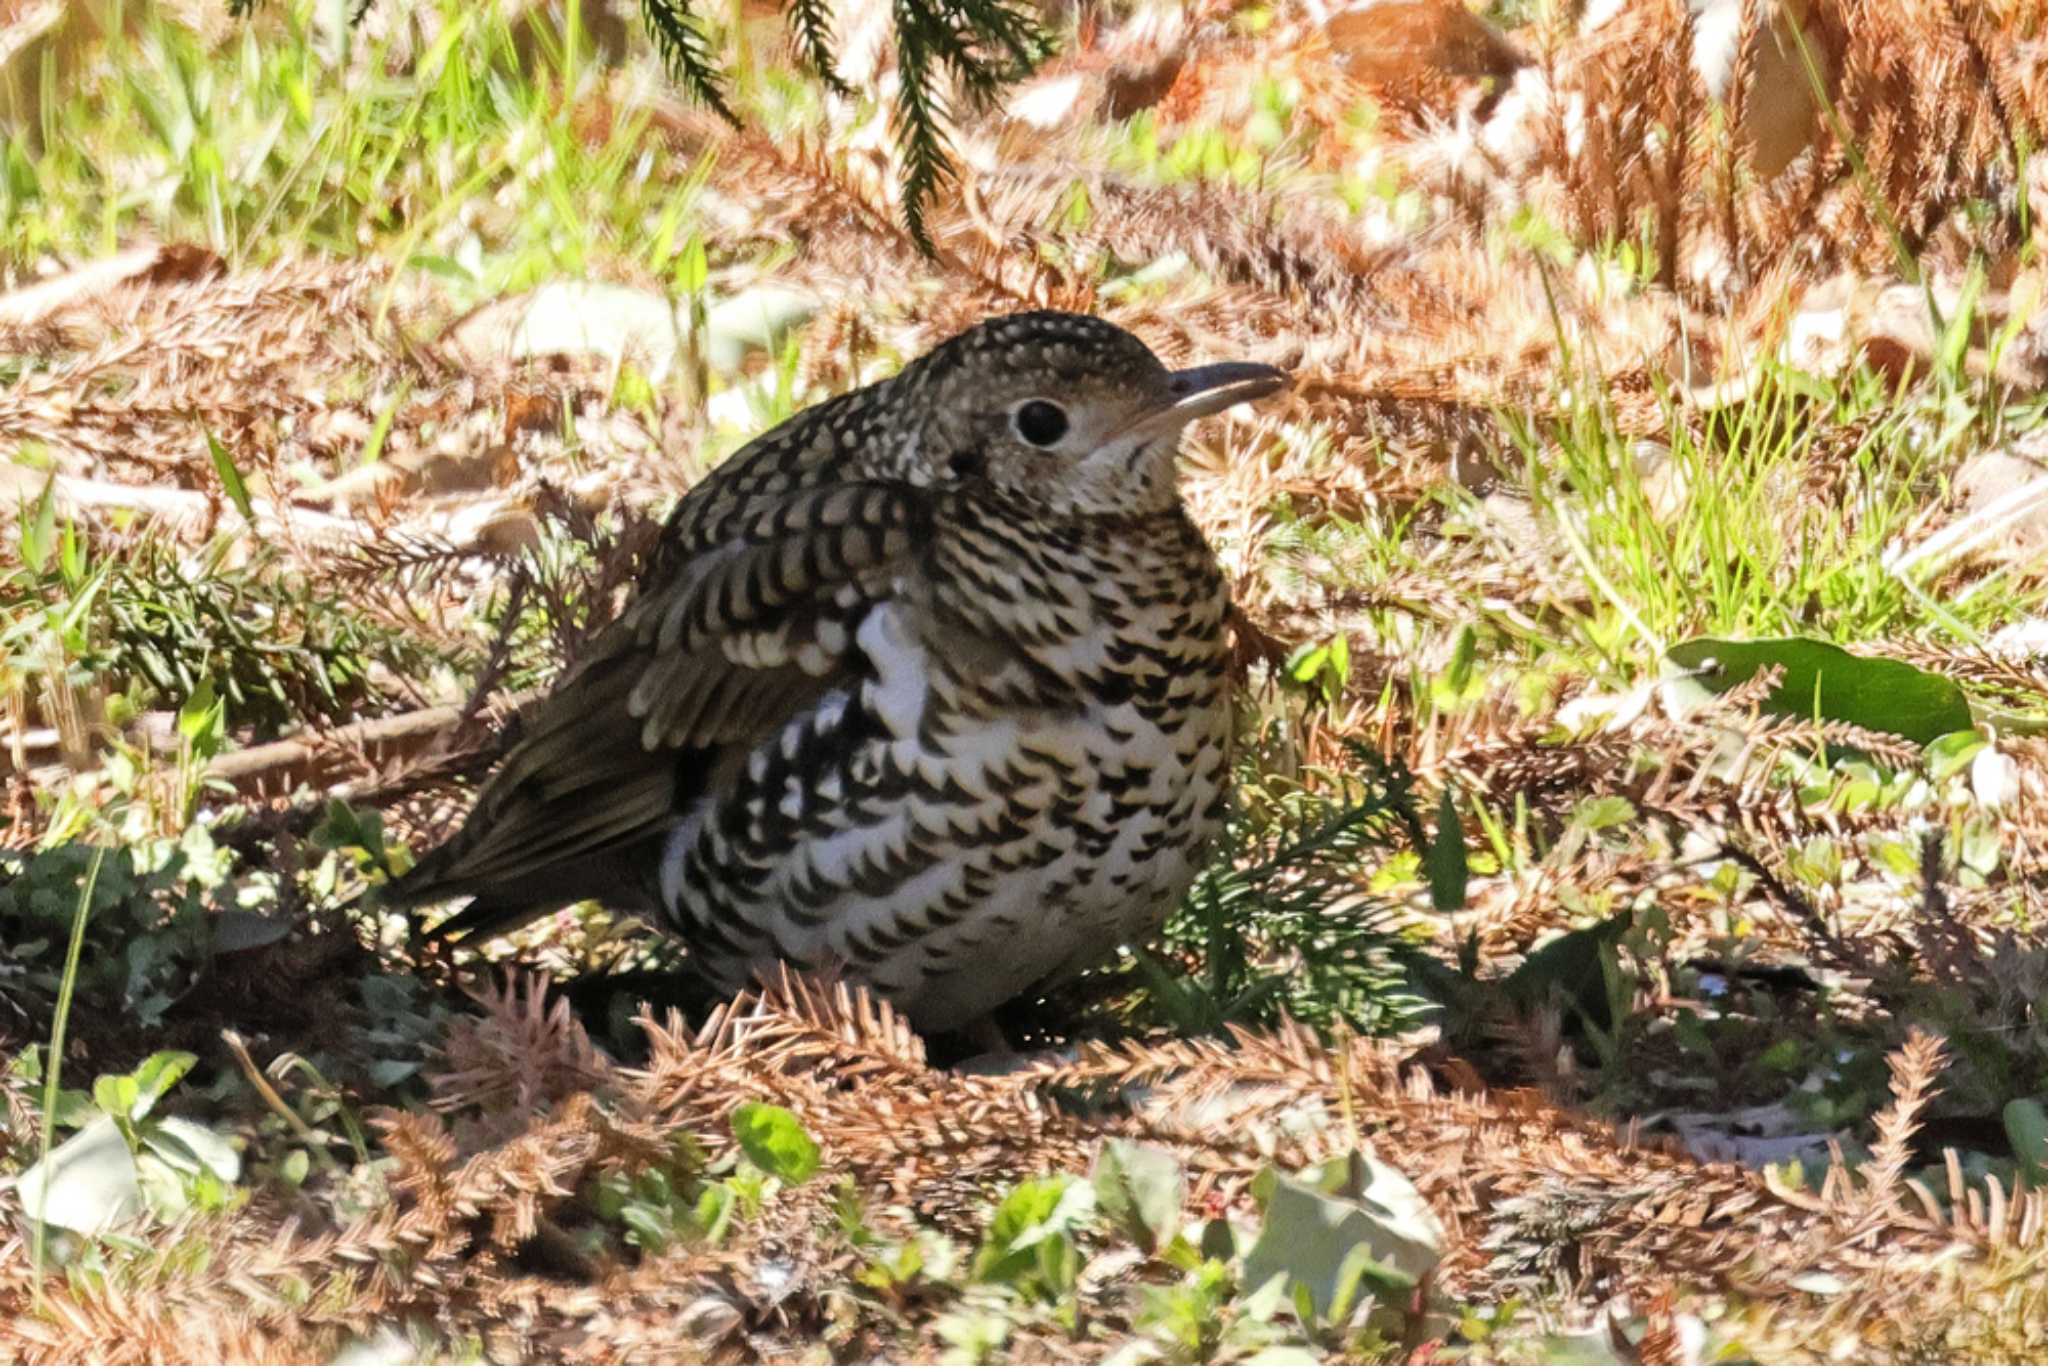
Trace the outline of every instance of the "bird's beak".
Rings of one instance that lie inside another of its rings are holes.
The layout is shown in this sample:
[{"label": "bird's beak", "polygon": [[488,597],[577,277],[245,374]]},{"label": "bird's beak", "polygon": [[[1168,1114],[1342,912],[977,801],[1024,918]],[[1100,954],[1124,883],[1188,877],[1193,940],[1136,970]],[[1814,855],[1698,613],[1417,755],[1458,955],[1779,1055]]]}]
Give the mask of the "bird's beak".
[{"label": "bird's beak", "polygon": [[1166,405],[1148,411],[1131,424],[1124,434],[1150,436],[1174,432],[1194,420],[1220,412],[1239,403],[1256,400],[1287,389],[1291,382],[1286,373],[1272,366],[1246,362],[1229,362],[1178,370],[1169,374]]}]

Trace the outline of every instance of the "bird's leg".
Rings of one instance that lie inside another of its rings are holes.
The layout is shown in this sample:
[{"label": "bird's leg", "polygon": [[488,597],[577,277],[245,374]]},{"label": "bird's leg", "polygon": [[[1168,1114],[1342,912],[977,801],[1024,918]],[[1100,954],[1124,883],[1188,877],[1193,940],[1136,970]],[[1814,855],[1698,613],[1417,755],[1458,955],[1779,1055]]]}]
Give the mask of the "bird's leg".
[{"label": "bird's leg", "polygon": [[953,1066],[953,1070],[978,1074],[997,1075],[1017,1069],[1027,1061],[1027,1055],[1020,1053],[1010,1042],[993,1015],[984,1016],[951,1032],[952,1039],[965,1056]]}]

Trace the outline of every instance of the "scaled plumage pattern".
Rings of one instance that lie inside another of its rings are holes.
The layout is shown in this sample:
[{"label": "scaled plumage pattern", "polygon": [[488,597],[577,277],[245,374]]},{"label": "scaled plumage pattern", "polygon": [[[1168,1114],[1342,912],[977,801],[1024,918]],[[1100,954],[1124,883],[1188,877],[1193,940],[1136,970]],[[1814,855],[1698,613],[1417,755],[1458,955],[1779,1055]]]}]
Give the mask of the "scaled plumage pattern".
[{"label": "scaled plumage pattern", "polygon": [[1205,541],[1182,509],[1174,472],[1181,430],[1189,421],[1284,387],[1281,371],[1246,363],[1170,371],[1133,335],[1094,318],[1042,311],[992,319],[939,346],[892,378],[813,407],[735,453],[677,505],[635,603],[537,712],[458,833],[389,890],[394,905],[472,897],[437,933],[492,934],[586,896],[654,918],[683,939],[695,969],[730,989],[779,960],[866,981],[927,1031],[971,1024],[1004,1001],[1081,969],[1155,928],[1187,887],[1223,816],[1229,765],[1225,586]]}]

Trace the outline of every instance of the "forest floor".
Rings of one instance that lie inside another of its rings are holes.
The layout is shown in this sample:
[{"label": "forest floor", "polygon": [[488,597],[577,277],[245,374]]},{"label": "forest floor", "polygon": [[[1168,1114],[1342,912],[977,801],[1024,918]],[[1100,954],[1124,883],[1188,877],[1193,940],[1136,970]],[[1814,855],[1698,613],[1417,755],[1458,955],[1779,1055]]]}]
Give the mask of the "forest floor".
[{"label": "forest floor", "polygon": [[[166,4],[21,6],[0,50],[0,712],[0,1355],[26,1360],[919,1360],[2024,1361],[2048,1355],[2048,742],[2048,230],[2048,30],[2030,5],[1971,0],[1697,6],[1626,0],[1571,18],[1419,0],[1349,10],[1209,3],[1070,15],[1043,72],[961,123],[922,252],[905,229],[890,120],[901,104],[885,4],[838,9],[840,96],[791,62],[773,16],[717,25],[739,128],[686,102],[632,18],[587,2],[580,27],[494,5],[270,7],[248,18]],[[1034,1061],[996,1076],[956,1068],[862,995],[795,978],[727,1004],[685,999],[673,944],[586,906],[454,962],[364,895],[451,829],[530,697],[615,615],[673,499],[747,438],[992,314],[1035,306],[1098,312],[1174,361],[1262,360],[1292,371],[1292,394],[1194,433],[1183,485],[1240,606],[1241,798],[1229,840],[1163,936],[1003,1021]]]}]

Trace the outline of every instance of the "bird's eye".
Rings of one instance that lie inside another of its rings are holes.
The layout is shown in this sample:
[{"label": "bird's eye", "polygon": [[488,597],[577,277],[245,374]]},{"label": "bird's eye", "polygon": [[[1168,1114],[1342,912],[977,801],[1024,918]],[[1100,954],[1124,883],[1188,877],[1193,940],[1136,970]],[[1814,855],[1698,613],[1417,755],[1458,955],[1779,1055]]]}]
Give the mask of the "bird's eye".
[{"label": "bird's eye", "polygon": [[1031,400],[1021,405],[1013,414],[1013,423],[1018,435],[1034,446],[1050,447],[1058,443],[1069,429],[1069,421],[1065,412],[1057,405],[1044,400]]}]

